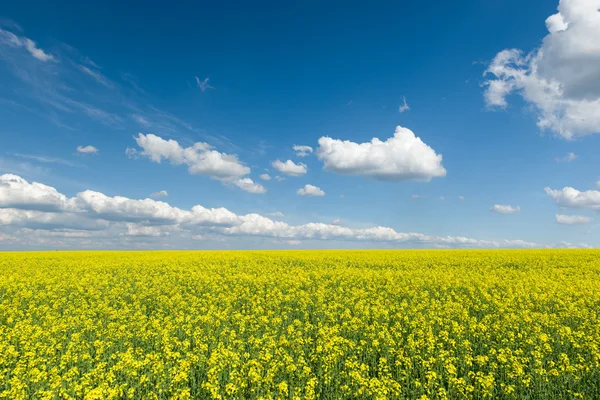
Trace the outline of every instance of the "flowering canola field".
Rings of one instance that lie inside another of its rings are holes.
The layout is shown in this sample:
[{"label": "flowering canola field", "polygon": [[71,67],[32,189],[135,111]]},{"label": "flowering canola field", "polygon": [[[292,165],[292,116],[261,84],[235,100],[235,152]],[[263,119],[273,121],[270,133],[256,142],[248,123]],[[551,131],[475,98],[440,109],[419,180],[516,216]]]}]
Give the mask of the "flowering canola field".
[{"label": "flowering canola field", "polygon": [[206,252],[74,252],[0,253],[0,398],[73,399],[408,399],[529,399],[600,398],[600,250],[456,251],[298,251]]}]

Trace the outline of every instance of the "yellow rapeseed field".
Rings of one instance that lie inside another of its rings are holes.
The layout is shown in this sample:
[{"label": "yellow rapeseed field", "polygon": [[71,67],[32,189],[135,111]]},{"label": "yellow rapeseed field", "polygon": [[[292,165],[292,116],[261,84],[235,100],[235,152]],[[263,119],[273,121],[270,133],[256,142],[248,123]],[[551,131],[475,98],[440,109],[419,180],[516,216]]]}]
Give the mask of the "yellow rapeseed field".
[{"label": "yellow rapeseed field", "polygon": [[283,251],[213,252],[74,252],[0,253],[0,399],[195,399],[522,399],[600,398],[600,250],[579,250],[451,251]]}]

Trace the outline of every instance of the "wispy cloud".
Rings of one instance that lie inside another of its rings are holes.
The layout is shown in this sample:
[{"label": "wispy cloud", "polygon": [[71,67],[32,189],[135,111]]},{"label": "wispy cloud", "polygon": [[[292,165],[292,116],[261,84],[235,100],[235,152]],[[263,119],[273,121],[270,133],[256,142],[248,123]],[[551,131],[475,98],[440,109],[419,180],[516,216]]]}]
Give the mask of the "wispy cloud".
[{"label": "wispy cloud", "polygon": [[[0,65],[2,73],[6,73],[14,79],[7,80],[6,94],[11,92],[10,103],[1,102],[13,108],[15,112],[26,112],[46,120],[59,127],[71,130],[85,129],[95,121],[113,129],[126,129],[132,120],[144,128],[159,132],[163,135],[176,138],[182,143],[195,143],[200,136],[206,142],[231,152],[242,153],[250,151],[234,143],[222,133],[214,135],[173,114],[162,109],[161,105],[152,105],[148,95],[133,74],[123,72],[117,73],[118,80],[109,79],[110,74],[102,69],[102,66],[68,44],[61,43],[52,47],[52,54],[41,47],[32,39],[26,37],[18,25],[10,22],[0,20]],[[203,91],[213,88],[207,77],[202,80],[198,77],[196,84]]]},{"label": "wispy cloud", "polygon": [[403,105],[402,103],[399,107],[399,112],[402,113],[406,112],[406,111],[410,110],[409,104],[408,106],[405,96],[404,98],[403,96]]},{"label": "wispy cloud", "polygon": [[13,21],[9,19],[2,17],[0,17],[0,28],[4,28],[10,30],[14,32],[15,31],[22,32],[23,30],[20,25]]},{"label": "wispy cloud", "polygon": [[557,162],[564,162],[569,163],[577,159],[578,157],[575,153],[571,152],[570,152],[566,155],[562,157],[556,157],[555,160]]},{"label": "wispy cloud", "polygon": [[152,126],[152,124],[144,117],[140,115],[136,114],[132,114],[131,117],[134,121],[135,121],[140,125],[147,128],[148,127]]},{"label": "wispy cloud", "polygon": [[146,91],[140,87],[138,83],[137,78],[132,75],[133,74],[125,73],[121,73],[121,79],[129,84],[133,89],[142,94],[146,94]]},{"label": "wispy cloud", "polygon": [[99,83],[109,88],[113,88],[115,86],[114,85],[110,80],[100,73],[96,71],[94,71],[87,67],[82,65],[77,65],[80,70],[94,79]]},{"label": "wispy cloud", "polygon": [[9,31],[0,28],[0,45],[12,47],[21,47],[27,50],[30,54],[32,56],[38,60],[44,62],[51,61],[55,61],[55,57],[38,47],[36,43],[32,40],[28,38],[23,36],[19,36]]},{"label": "wispy cloud", "polygon": [[23,161],[19,161],[12,159],[0,157],[0,170],[4,173],[11,173],[20,175],[32,178],[37,178],[41,176],[46,176],[50,174],[50,169],[46,167],[35,165],[29,162]]},{"label": "wispy cloud", "polygon": [[49,163],[65,165],[71,167],[78,167],[86,168],[88,167],[82,164],[76,163],[56,157],[52,157],[35,155],[16,153],[10,153],[11,156],[37,161],[43,163]]},{"label": "wispy cloud", "polygon": [[200,80],[201,79],[196,76],[195,78],[198,88],[203,92],[204,92],[208,89],[213,89],[214,87],[210,85],[209,84],[209,79],[207,76],[204,80]]}]

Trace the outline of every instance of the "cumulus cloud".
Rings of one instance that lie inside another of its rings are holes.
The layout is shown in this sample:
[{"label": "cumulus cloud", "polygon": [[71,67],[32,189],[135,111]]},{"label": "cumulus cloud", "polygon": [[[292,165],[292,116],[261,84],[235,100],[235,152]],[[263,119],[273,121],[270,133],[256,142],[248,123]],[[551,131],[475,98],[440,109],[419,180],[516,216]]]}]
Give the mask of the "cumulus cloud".
[{"label": "cumulus cloud", "polygon": [[166,197],[168,196],[168,192],[166,190],[162,190],[160,191],[151,193],[151,197],[153,198]]},{"label": "cumulus cloud", "polygon": [[560,207],[580,209],[587,209],[600,210],[600,191],[595,190],[591,190],[583,192],[580,191],[571,187],[566,187],[561,190],[556,190],[546,187],[545,190],[546,194]]},{"label": "cumulus cloud", "polygon": [[550,131],[565,139],[570,139],[600,132],[600,69],[597,65],[600,61],[600,16],[600,5],[598,0],[561,0],[558,6],[558,13],[547,18],[546,25],[549,33],[543,39],[540,47],[528,53],[515,49],[506,49],[497,54],[484,73],[489,78],[485,83],[484,100],[489,107],[503,108],[508,105],[507,96],[514,93],[518,94],[533,107],[537,115],[537,124],[540,129]]},{"label": "cumulus cloud", "polygon": [[518,206],[514,207],[510,205],[500,205],[496,204],[491,207],[491,211],[503,214],[511,214],[516,213],[520,211],[520,207]]},{"label": "cumulus cloud", "polygon": [[250,178],[243,178],[230,182],[234,185],[247,192],[255,194],[261,194],[266,193],[266,188],[260,184],[256,183]]},{"label": "cumulus cloud", "polygon": [[271,176],[269,174],[265,173],[260,175],[260,179],[267,181],[271,180]]},{"label": "cumulus cloud", "polygon": [[204,175],[219,179],[224,179],[239,178],[250,173],[250,169],[240,163],[236,156],[218,152],[211,147],[208,143],[198,142],[192,146],[185,148],[180,146],[178,142],[172,139],[166,140],[156,135],[139,133],[136,142],[142,149],[141,155],[147,157],[153,161],[159,163],[163,160],[167,160],[176,165],[184,164],[188,166],[188,171],[192,174]]},{"label": "cumulus cloud", "polygon": [[280,176],[276,176],[273,178],[279,182],[281,182],[285,180],[285,178]]},{"label": "cumulus cloud", "polygon": [[54,188],[37,182],[30,183],[17,175],[9,174],[0,175],[0,207],[5,208],[46,211],[52,211],[73,210],[77,208],[75,202],[59,192]]},{"label": "cumulus cloud", "polygon": [[107,229],[111,223],[104,220],[95,219],[83,213],[76,213],[64,211],[49,212],[47,211],[28,210],[12,208],[0,208],[0,227],[13,227],[52,230],[53,231],[59,229],[94,230],[100,230]]},{"label": "cumulus cloud", "polygon": [[384,181],[429,181],[435,177],[442,177],[446,175],[446,171],[442,165],[442,156],[437,154],[409,129],[398,126],[395,131],[394,136],[384,141],[374,138],[369,142],[359,144],[351,141],[321,137],[318,142],[319,146],[316,151],[317,157],[324,162],[324,170],[346,175],[358,175]]},{"label": "cumulus cloud", "polygon": [[258,235],[282,239],[303,240],[347,240],[402,243],[403,242],[440,244],[454,246],[499,247],[536,247],[535,243],[518,240],[489,241],[472,239],[464,237],[437,237],[416,233],[399,233],[391,228],[378,226],[364,229],[354,229],[331,224],[315,223],[294,226],[281,222],[273,221],[256,214],[248,214],[240,225],[225,229],[225,233],[233,235]]},{"label": "cumulus cloud", "polygon": [[151,240],[160,238],[161,242],[144,242],[156,244],[171,240],[175,247],[180,246],[182,240],[217,238],[221,240],[233,236],[270,238],[283,241],[328,240],[383,242],[399,245],[472,247],[540,247],[535,243],[519,240],[480,240],[457,236],[434,236],[417,233],[400,233],[389,227],[377,226],[369,228],[354,229],[333,224],[311,223],[292,225],[253,213],[242,216],[224,208],[207,208],[197,205],[189,209],[181,209],[164,202],[151,199],[138,200],[120,196],[108,196],[99,192],[86,190],[70,198],[49,186],[35,182],[31,183],[17,176],[8,174],[0,176],[0,232],[3,243],[12,238],[19,243],[27,243],[35,237],[36,243],[48,247],[60,245],[75,247],[97,247],[99,243],[107,243],[114,247],[131,245],[139,242],[130,242],[128,238],[139,240]]},{"label": "cumulus cloud", "polygon": [[198,142],[189,147],[183,147],[176,141],[172,139],[166,140],[156,135],[139,133],[135,140],[142,150],[141,153],[135,149],[127,149],[126,153],[131,159],[140,156],[144,156],[157,163],[167,160],[174,165],[186,165],[190,174],[203,175],[238,187],[250,193],[265,193],[266,189],[261,185],[254,182],[249,178],[243,177],[251,172],[250,168],[242,164],[235,155],[231,155],[214,150],[208,143]]},{"label": "cumulus cloud", "polygon": [[32,40],[28,38],[22,36],[18,36],[4,29],[0,29],[0,45],[3,45],[13,47],[21,47],[28,51],[33,57],[39,60],[44,62],[51,61],[55,61],[55,59],[52,55],[47,53],[43,50],[37,46],[37,44]]},{"label": "cumulus cloud", "polygon": [[297,192],[298,195],[320,197],[325,196],[325,192],[318,187],[308,184],[307,184],[302,188],[298,189]]},{"label": "cumulus cloud", "polygon": [[288,160],[285,162],[279,161],[281,160],[277,160],[272,163],[272,167],[281,173],[291,176],[299,176],[303,175],[307,173],[307,167],[304,163],[295,164],[292,160]]},{"label": "cumulus cloud", "polygon": [[85,146],[78,146],[77,148],[77,152],[83,154],[94,154],[98,153],[99,149],[96,148],[96,147],[89,145]]},{"label": "cumulus cloud", "polygon": [[566,215],[556,214],[556,221],[558,224],[571,225],[575,225],[586,224],[590,222],[591,218],[585,216],[573,215]]},{"label": "cumulus cloud", "polygon": [[309,155],[313,152],[313,148],[309,146],[303,145],[295,145],[294,144],[293,149],[296,153],[297,156],[301,157],[305,157]]}]

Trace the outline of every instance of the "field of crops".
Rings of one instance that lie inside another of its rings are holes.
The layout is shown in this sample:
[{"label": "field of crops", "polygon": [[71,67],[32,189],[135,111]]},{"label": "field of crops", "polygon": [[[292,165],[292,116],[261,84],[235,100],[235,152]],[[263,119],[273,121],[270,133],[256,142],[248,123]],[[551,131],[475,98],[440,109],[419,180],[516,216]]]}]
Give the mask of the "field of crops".
[{"label": "field of crops", "polygon": [[481,398],[547,399],[600,397],[600,250],[524,250],[508,251],[130,252],[78,252],[0,253],[0,398],[148,399],[187,398],[240,399],[384,399],[389,398],[444,399]]}]

